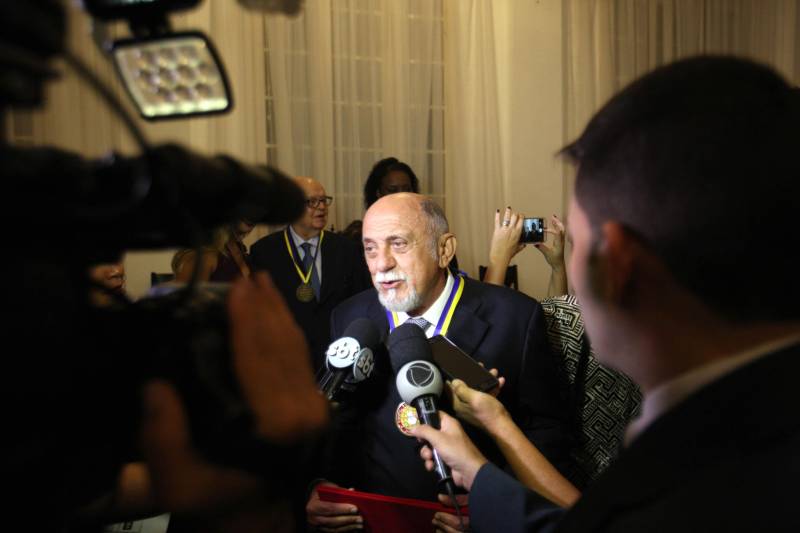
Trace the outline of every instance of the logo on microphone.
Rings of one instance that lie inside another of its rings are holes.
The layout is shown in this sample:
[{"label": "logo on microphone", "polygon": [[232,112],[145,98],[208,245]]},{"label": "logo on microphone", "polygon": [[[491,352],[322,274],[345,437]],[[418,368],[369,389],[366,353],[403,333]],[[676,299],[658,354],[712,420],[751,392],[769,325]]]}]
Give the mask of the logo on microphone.
[{"label": "logo on microphone", "polygon": [[431,384],[435,377],[433,370],[428,363],[422,362],[414,362],[407,368],[406,375],[407,381],[412,385],[416,387],[425,387]]},{"label": "logo on microphone", "polygon": [[328,365],[337,368],[346,368],[352,366],[361,350],[359,342],[355,339],[350,337],[342,337],[330,345],[326,353]]}]

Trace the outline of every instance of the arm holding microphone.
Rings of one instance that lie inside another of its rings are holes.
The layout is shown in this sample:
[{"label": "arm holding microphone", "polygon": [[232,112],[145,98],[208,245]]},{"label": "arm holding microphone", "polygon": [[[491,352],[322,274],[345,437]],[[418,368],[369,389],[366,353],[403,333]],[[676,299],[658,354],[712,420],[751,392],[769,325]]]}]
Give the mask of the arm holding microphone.
[{"label": "arm holding microphone", "polygon": [[580,491],[558,471],[525,435],[513,420],[503,404],[493,396],[471,388],[459,379],[449,384],[452,391],[454,409],[458,417],[486,431],[493,439],[508,462],[517,478],[527,487],[535,491],[561,507],[569,507],[580,497]]},{"label": "arm holding microphone", "polygon": [[[551,532],[565,511],[538,493],[527,488],[488,461],[470,440],[457,420],[442,412],[440,431],[424,424],[411,429],[413,436],[424,440],[437,451],[442,460],[450,466],[456,483],[470,492],[470,529],[476,533],[500,531],[515,532],[537,531],[543,533]],[[430,471],[435,466],[430,446],[424,446],[420,453]]]},{"label": "arm holding microphone", "polygon": [[[436,429],[442,428],[442,417],[446,414],[438,412],[438,404],[443,388],[443,381],[438,367],[434,364],[430,345],[422,329],[410,322],[396,328],[390,335],[388,341],[389,354],[398,393],[405,403],[414,407],[421,424]],[[440,492],[439,499],[444,503],[453,507],[457,514],[443,513],[435,513],[434,524],[438,531],[452,532],[466,531],[469,525],[469,518],[461,515],[460,507],[468,502],[465,496],[455,497],[456,484],[449,467],[439,455],[435,447],[430,448],[430,469],[436,472]]]}]

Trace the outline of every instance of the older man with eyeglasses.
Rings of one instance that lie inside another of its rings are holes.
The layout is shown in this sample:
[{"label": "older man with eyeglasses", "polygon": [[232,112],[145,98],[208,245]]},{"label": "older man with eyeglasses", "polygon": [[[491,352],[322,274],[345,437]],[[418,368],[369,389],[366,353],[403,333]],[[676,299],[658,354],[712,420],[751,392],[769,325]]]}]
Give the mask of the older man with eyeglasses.
[{"label": "older man with eyeglasses", "polygon": [[298,177],[294,180],[304,191],[306,198],[306,209],[300,218],[281,230],[259,240],[251,247],[251,260],[254,270],[267,270],[280,290],[307,338],[315,370],[319,370],[324,363],[324,354],[330,342],[330,315],[333,308],[346,299],[371,286],[369,275],[359,247],[351,240],[326,230],[329,207],[333,201],[319,181],[310,177]]}]

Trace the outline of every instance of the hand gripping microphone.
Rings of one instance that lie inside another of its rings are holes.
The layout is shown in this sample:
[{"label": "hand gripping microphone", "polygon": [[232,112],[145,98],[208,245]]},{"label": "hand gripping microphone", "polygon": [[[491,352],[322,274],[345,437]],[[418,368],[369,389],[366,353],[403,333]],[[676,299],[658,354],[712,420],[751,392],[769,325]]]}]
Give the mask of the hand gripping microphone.
[{"label": "hand gripping microphone", "polygon": [[[387,341],[392,368],[396,374],[396,386],[403,401],[414,407],[421,422],[440,430],[440,420],[437,407],[437,400],[443,391],[443,382],[439,369],[433,362],[430,345],[422,329],[414,324],[406,323],[396,328],[389,336]],[[441,459],[437,451],[432,446],[434,462],[439,485],[444,485],[455,502],[454,493],[455,488],[449,467]]]},{"label": "hand gripping microphone", "polygon": [[368,319],[361,318],[352,322],[346,329],[341,337],[329,345],[326,355],[326,371],[319,383],[320,389],[328,400],[332,400],[338,391],[345,383],[354,385],[364,380],[370,376],[374,368],[373,348],[377,346],[380,341],[380,336],[375,325]]}]

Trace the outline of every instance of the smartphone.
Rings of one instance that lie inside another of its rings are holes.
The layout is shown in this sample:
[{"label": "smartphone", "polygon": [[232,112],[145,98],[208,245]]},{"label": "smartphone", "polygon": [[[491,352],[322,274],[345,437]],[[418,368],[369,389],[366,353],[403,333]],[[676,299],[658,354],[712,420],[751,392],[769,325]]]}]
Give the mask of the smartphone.
[{"label": "smartphone", "polygon": [[530,243],[543,242],[544,238],[545,222],[544,218],[524,218],[522,232],[520,236],[520,243]]},{"label": "smartphone", "polygon": [[445,337],[439,335],[429,339],[434,361],[442,371],[448,380],[459,379],[463,381],[472,388],[486,392],[499,386],[499,380],[482,366]]}]

